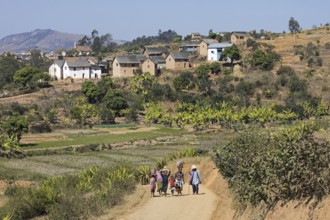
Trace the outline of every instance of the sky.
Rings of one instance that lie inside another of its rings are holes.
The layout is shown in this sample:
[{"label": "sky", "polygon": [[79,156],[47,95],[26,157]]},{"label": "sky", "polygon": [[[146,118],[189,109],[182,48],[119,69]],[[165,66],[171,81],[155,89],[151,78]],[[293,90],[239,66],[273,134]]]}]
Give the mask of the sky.
[{"label": "sky", "polygon": [[116,40],[131,40],[143,35],[150,36],[157,35],[159,30],[166,31],[170,29],[183,36],[196,32],[207,35],[211,28],[213,32],[228,31],[247,31],[264,29],[268,31],[279,32],[288,31],[288,22],[291,17],[295,18],[304,30],[330,22],[330,0],[236,0],[232,1],[216,0],[143,0],[21,0],[0,0],[0,39],[8,35],[31,31],[37,29],[50,29],[62,32],[87,35],[91,34],[92,30],[96,29],[100,35],[110,33]]}]

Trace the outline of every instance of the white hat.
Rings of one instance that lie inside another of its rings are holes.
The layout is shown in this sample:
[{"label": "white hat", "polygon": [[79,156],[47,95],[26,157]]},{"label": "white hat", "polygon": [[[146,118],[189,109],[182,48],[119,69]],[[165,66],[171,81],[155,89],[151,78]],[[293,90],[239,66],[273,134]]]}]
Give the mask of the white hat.
[{"label": "white hat", "polygon": [[197,169],[196,165],[192,165],[191,169],[194,170],[192,169]]}]

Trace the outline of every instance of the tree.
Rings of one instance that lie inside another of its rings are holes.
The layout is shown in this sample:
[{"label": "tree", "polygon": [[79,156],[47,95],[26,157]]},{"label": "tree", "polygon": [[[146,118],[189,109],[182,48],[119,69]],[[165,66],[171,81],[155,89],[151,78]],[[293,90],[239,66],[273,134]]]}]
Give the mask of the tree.
[{"label": "tree", "polygon": [[99,38],[98,36],[94,38],[93,41],[92,45],[91,47],[94,53],[99,53],[101,49],[102,45],[100,38],[100,36]]},{"label": "tree", "polygon": [[182,36],[181,35],[177,35],[172,41],[173,43],[177,43],[181,41],[182,41]]},{"label": "tree", "polygon": [[192,73],[190,72],[182,72],[179,77],[176,77],[173,82],[174,83],[174,87],[176,91],[181,91],[182,89],[189,90],[194,88],[195,86],[196,81]]},{"label": "tree", "polygon": [[270,50],[268,50],[264,51],[260,49],[257,49],[253,52],[252,57],[252,58],[250,62],[252,66],[256,67],[262,70],[272,70],[275,64],[280,58],[278,54]]},{"label": "tree", "polygon": [[215,34],[211,28],[209,31],[208,37],[211,39],[216,39],[217,35],[216,32]]},{"label": "tree", "polygon": [[116,116],[121,116],[121,110],[127,109],[128,108],[128,104],[125,98],[122,93],[118,90],[112,89],[113,90],[109,90],[103,99],[102,102],[105,106],[113,111],[115,117]]},{"label": "tree", "polygon": [[29,125],[28,121],[24,116],[20,116],[14,115],[15,116],[11,116],[4,121],[1,126],[5,133],[7,133],[8,137],[13,137],[17,139],[18,142],[21,138],[22,134],[27,132],[28,130],[28,125]]},{"label": "tree", "polygon": [[295,20],[292,16],[289,21],[289,29],[291,33],[296,33],[300,31],[301,29],[299,24],[297,20]]},{"label": "tree", "polygon": [[242,57],[241,56],[240,52],[237,46],[235,45],[230,46],[232,47],[225,48],[225,49],[222,54],[222,56],[230,59],[231,65],[233,68],[233,64],[234,60],[238,60]]},{"label": "tree", "polygon": [[15,55],[7,54],[0,57],[0,90],[5,86],[9,86],[13,81],[13,77],[16,71],[18,71],[21,67],[22,69],[22,63],[17,60],[14,56]]},{"label": "tree", "polygon": [[91,43],[91,39],[85,35],[82,39],[78,40],[78,43],[76,43],[80,46],[89,46],[93,43]]},{"label": "tree", "polygon": [[100,100],[101,92],[98,86],[93,83],[94,82],[88,81],[84,81],[81,87],[81,90],[83,94],[87,97],[89,103],[96,103]]},{"label": "tree", "polygon": [[210,70],[210,66],[207,64],[201,64],[195,71],[197,74],[198,78],[202,78],[206,76],[207,77]]},{"label": "tree", "polygon": [[41,71],[39,68],[33,67],[25,67],[17,71],[16,72],[14,75],[14,82],[22,86],[23,88],[28,87],[32,87],[34,82],[33,81],[33,80],[35,76],[41,73]]},{"label": "tree", "polygon": [[221,71],[221,64],[218,62],[212,62],[209,66],[212,74],[219,74]]},{"label": "tree", "polygon": [[46,59],[42,56],[41,51],[36,49],[33,49],[31,52],[31,60],[30,58],[29,63],[32,67],[36,67],[43,71],[48,72],[48,69],[50,65],[50,60]]}]

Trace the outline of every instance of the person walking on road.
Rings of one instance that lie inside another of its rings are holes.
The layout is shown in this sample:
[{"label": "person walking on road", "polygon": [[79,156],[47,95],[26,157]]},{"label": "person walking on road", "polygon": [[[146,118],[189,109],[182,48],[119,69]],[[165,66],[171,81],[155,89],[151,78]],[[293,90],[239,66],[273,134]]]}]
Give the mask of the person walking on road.
[{"label": "person walking on road", "polygon": [[192,185],[193,194],[198,194],[199,192],[199,184],[201,184],[201,178],[200,173],[196,166],[197,165],[192,165],[190,175],[190,185]]},{"label": "person walking on road", "polygon": [[165,165],[164,167],[161,171],[162,181],[162,191],[163,195],[167,196],[167,191],[168,187],[169,177],[171,173],[171,172]]}]

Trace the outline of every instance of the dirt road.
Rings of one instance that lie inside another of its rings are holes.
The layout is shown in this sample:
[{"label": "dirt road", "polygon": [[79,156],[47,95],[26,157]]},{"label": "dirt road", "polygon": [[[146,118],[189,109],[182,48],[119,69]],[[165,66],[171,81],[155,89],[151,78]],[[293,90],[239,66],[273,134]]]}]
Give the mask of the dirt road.
[{"label": "dirt road", "polygon": [[[192,189],[189,189],[187,183],[184,187],[183,196],[173,196],[169,195],[166,197],[155,197],[148,200],[141,208],[137,209],[125,216],[118,219],[123,220],[155,220],[153,219],[161,220],[172,219],[189,220],[196,219],[196,218],[205,220],[210,219],[215,208],[216,200],[216,195],[201,184],[200,189],[199,195],[192,195]],[[188,195],[188,190],[191,192]]]}]

